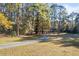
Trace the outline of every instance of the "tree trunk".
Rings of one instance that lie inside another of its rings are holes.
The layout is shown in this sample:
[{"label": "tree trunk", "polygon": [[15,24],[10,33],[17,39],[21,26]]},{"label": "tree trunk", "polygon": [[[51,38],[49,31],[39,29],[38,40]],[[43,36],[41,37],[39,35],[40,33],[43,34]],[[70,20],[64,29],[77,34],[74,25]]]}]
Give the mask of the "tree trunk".
[{"label": "tree trunk", "polygon": [[19,18],[20,20],[19,15],[19,7],[18,5],[18,9],[17,13],[18,11],[17,16],[17,21],[16,19],[17,24],[16,22],[17,28],[17,36],[19,36],[19,29],[20,27]]},{"label": "tree trunk", "polygon": [[19,19],[17,18],[16,23],[17,29],[17,33],[16,31],[18,37],[19,35]]},{"label": "tree trunk", "polygon": [[58,35],[60,32],[60,24],[61,24],[59,20],[58,22]]},{"label": "tree trunk", "polygon": [[37,19],[35,21],[35,34],[38,34],[39,32],[39,18],[38,20],[39,16],[39,13],[37,13]]}]

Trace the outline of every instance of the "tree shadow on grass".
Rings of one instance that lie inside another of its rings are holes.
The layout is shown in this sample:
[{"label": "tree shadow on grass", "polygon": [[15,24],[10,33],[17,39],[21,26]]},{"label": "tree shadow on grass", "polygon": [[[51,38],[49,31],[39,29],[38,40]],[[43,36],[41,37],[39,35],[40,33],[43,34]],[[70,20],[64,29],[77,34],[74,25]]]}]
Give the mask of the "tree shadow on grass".
[{"label": "tree shadow on grass", "polygon": [[[50,42],[56,44],[57,45],[62,44],[60,45],[64,47],[73,46],[79,48],[79,34],[61,34],[53,35],[55,34],[50,35],[50,34],[47,36],[51,38]],[[53,37],[54,37],[54,38],[53,39]],[[60,39],[59,40],[59,38],[60,38]]]},{"label": "tree shadow on grass", "polygon": [[34,40],[39,40],[37,39],[41,37],[41,35],[27,35],[25,36],[20,37],[21,39],[14,41],[16,42],[23,41]]},{"label": "tree shadow on grass", "polygon": [[69,39],[69,41],[67,41],[68,39],[67,40],[63,40],[63,45],[62,46],[66,47],[71,46],[75,46],[73,47],[79,48],[79,39],[77,38],[72,39],[74,40]]},{"label": "tree shadow on grass", "polygon": [[[45,34],[50,38],[46,41],[41,40],[40,39],[40,43],[46,42],[50,42],[57,45],[62,44],[60,45],[64,47],[73,46],[79,48],[79,35],[77,34],[61,34],[53,35],[55,34],[49,35],[51,34]],[[39,40],[38,38],[43,37],[40,35],[34,35],[30,36],[22,37],[21,38],[20,40],[16,40],[15,42],[21,41],[32,40]]]}]

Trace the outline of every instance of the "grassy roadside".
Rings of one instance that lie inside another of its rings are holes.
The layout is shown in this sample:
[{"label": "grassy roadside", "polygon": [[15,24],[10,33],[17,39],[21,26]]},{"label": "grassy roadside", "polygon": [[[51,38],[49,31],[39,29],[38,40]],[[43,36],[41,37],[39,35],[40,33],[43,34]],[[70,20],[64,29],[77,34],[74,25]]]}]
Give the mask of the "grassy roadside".
[{"label": "grassy roadside", "polygon": [[17,37],[3,37],[1,38],[0,39],[0,44],[3,44],[11,42],[18,40],[21,40],[21,38]]},{"label": "grassy roadside", "polygon": [[49,42],[43,42],[41,43],[40,41],[39,43],[29,44],[31,45],[20,46],[12,48],[4,49],[0,49],[0,55],[7,56],[79,56],[79,49],[73,46],[71,46],[65,47],[61,45],[63,44],[59,44],[57,45],[53,43]]},{"label": "grassy roadside", "polygon": [[38,35],[28,35],[24,37],[23,36],[21,37],[10,37],[12,36],[5,37],[1,37],[0,40],[0,44],[3,44],[11,42],[15,42],[27,40],[31,40],[36,39],[42,36]]},{"label": "grassy roadside", "polygon": [[[7,56],[11,56],[9,55],[14,56],[79,56],[79,38],[77,34],[76,36],[68,34],[63,36],[63,34],[61,35],[52,35],[54,36],[50,35],[49,36],[50,40],[47,42],[40,42],[28,45],[15,47],[11,48],[4,49],[0,49],[0,55]],[[31,35],[29,36],[30,35],[23,37],[19,37],[22,38],[18,40],[18,39],[12,41],[18,41],[31,40],[35,39],[42,36],[37,35]],[[58,40],[53,40],[56,39]],[[73,44],[70,44],[71,43]]]}]

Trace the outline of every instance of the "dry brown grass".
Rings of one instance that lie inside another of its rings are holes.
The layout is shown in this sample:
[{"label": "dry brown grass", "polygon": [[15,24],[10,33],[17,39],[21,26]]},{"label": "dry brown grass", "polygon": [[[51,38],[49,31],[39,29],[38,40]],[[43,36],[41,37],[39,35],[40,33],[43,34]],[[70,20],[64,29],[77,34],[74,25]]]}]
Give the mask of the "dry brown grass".
[{"label": "dry brown grass", "polygon": [[[1,49],[0,50],[0,55],[3,55],[8,56],[6,55],[10,56],[8,55],[15,56],[79,56],[79,47],[77,46],[72,45],[66,46],[65,46],[67,42],[72,42],[69,40],[76,39],[78,39],[79,38],[77,34],[77,36],[69,34],[68,35],[64,34],[66,35],[61,34],[63,35],[51,35],[47,36],[51,39],[49,42],[41,42],[28,45],[16,47],[15,48]],[[60,40],[67,40],[67,39],[70,41],[63,42]],[[35,35],[34,37],[36,37]],[[75,37],[74,38],[74,36],[75,36]],[[25,37],[25,39],[26,39],[26,38]],[[71,39],[71,38],[72,38],[73,39]],[[55,39],[55,40],[54,41],[54,39]]]},{"label": "dry brown grass", "polygon": [[38,35],[27,35],[25,36],[16,37],[6,36],[1,36],[0,39],[0,44],[8,43],[11,42],[15,42],[27,40],[32,40],[42,36]]},{"label": "dry brown grass", "polygon": [[71,46],[65,47],[61,45],[63,44],[56,44],[49,42],[43,42],[41,43],[40,41],[39,43],[31,44],[32,45],[21,46],[13,48],[3,49],[0,50],[0,55],[7,55],[20,56],[74,56],[77,55],[75,56],[79,55],[79,49],[73,46]]},{"label": "dry brown grass", "polygon": [[22,39],[18,37],[1,37],[0,40],[0,44],[2,44],[11,42]]}]

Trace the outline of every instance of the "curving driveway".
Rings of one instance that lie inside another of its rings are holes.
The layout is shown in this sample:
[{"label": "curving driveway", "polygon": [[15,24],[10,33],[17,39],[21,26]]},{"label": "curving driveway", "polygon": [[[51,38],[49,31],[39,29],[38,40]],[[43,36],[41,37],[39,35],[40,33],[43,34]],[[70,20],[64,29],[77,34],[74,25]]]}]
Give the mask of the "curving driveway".
[{"label": "curving driveway", "polygon": [[24,41],[18,42],[13,42],[5,44],[0,44],[0,49],[9,48],[19,46],[31,44],[41,41],[39,40],[28,40]]}]

